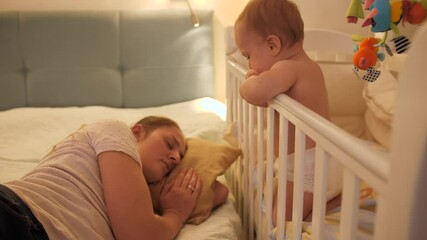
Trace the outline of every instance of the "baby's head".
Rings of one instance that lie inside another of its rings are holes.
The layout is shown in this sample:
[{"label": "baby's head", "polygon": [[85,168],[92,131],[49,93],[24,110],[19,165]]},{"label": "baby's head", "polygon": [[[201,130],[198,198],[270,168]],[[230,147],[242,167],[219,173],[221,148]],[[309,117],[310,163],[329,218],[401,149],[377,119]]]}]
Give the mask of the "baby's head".
[{"label": "baby's head", "polygon": [[281,45],[291,47],[296,43],[302,41],[304,37],[304,24],[297,6],[294,2],[287,0],[250,0],[245,8],[239,16],[235,23],[235,26],[243,27],[256,32],[261,38],[266,38],[270,35],[276,35],[281,41]]}]

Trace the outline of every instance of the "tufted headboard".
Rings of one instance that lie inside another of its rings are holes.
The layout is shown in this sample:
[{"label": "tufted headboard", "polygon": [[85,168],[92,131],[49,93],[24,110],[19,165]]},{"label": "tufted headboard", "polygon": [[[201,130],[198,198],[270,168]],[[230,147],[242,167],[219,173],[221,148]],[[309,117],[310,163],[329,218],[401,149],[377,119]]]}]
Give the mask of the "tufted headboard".
[{"label": "tufted headboard", "polygon": [[209,10],[197,10],[202,25],[196,29],[192,26],[188,9],[176,10],[105,11],[42,11],[0,12],[0,110],[18,107],[54,107],[98,105],[129,108],[155,106],[188,100],[206,96],[213,97],[215,92],[214,81],[212,20],[213,12]]}]

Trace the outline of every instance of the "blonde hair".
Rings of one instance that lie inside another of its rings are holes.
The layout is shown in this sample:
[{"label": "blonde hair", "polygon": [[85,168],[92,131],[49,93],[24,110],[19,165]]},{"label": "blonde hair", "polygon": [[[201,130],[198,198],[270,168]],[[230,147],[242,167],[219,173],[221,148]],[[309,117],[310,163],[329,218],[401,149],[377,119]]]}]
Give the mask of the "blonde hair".
[{"label": "blonde hair", "polygon": [[141,124],[148,135],[155,130],[159,128],[166,127],[175,127],[181,131],[182,133],[182,131],[177,123],[173,120],[165,117],[159,116],[147,116],[149,117],[145,117],[137,122],[137,124]]},{"label": "blonde hair", "polygon": [[288,44],[291,46],[298,42],[303,41],[304,35],[304,24],[297,6],[294,2],[287,0],[250,0],[236,21],[236,25],[239,23],[245,24],[244,26],[253,30],[261,36],[266,37],[269,35],[275,35],[279,37],[283,46]]}]

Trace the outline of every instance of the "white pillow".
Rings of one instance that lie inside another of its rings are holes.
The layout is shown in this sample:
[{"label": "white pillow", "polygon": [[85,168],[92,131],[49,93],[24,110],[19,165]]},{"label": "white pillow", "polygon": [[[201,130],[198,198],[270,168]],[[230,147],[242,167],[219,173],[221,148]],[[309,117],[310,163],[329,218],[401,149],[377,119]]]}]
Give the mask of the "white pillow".
[{"label": "white pillow", "polygon": [[362,93],[368,108],[365,114],[365,119],[367,127],[377,141],[382,145],[388,149],[390,146],[392,127],[396,105],[398,84],[397,80],[389,71],[384,68],[380,68],[381,74],[375,82],[366,83]]},{"label": "white pillow", "polygon": [[344,63],[344,64],[320,62],[319,64],[325,77],[325,81],[328,92],[329,104],[329,108],[332,122],[344,130],[356,137],[366,139],[370,139],[370,134],[367,133],[365,123],[364,116],[367,107],[362,96],[362,92],[364,85],[364,81],[357,78],[357,77],[352,70],[353,64]]}]

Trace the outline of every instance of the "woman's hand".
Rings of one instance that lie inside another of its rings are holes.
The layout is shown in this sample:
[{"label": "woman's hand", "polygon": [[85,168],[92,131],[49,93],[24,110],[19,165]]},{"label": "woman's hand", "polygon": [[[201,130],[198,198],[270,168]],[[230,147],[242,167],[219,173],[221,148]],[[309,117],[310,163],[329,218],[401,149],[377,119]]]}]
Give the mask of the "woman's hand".
[{"label": "woman's hand", "polygon": [[170,213],[176,214],[179,218],[180,217],[183,223],[188,219],[195,205],[197,199],[199,195],[201,188],[201,182],[196,172],[192,169],[184,169],[180,173],[176,179],[166,183],[159,197],[159,202],[160,208],[163,214]]}]

